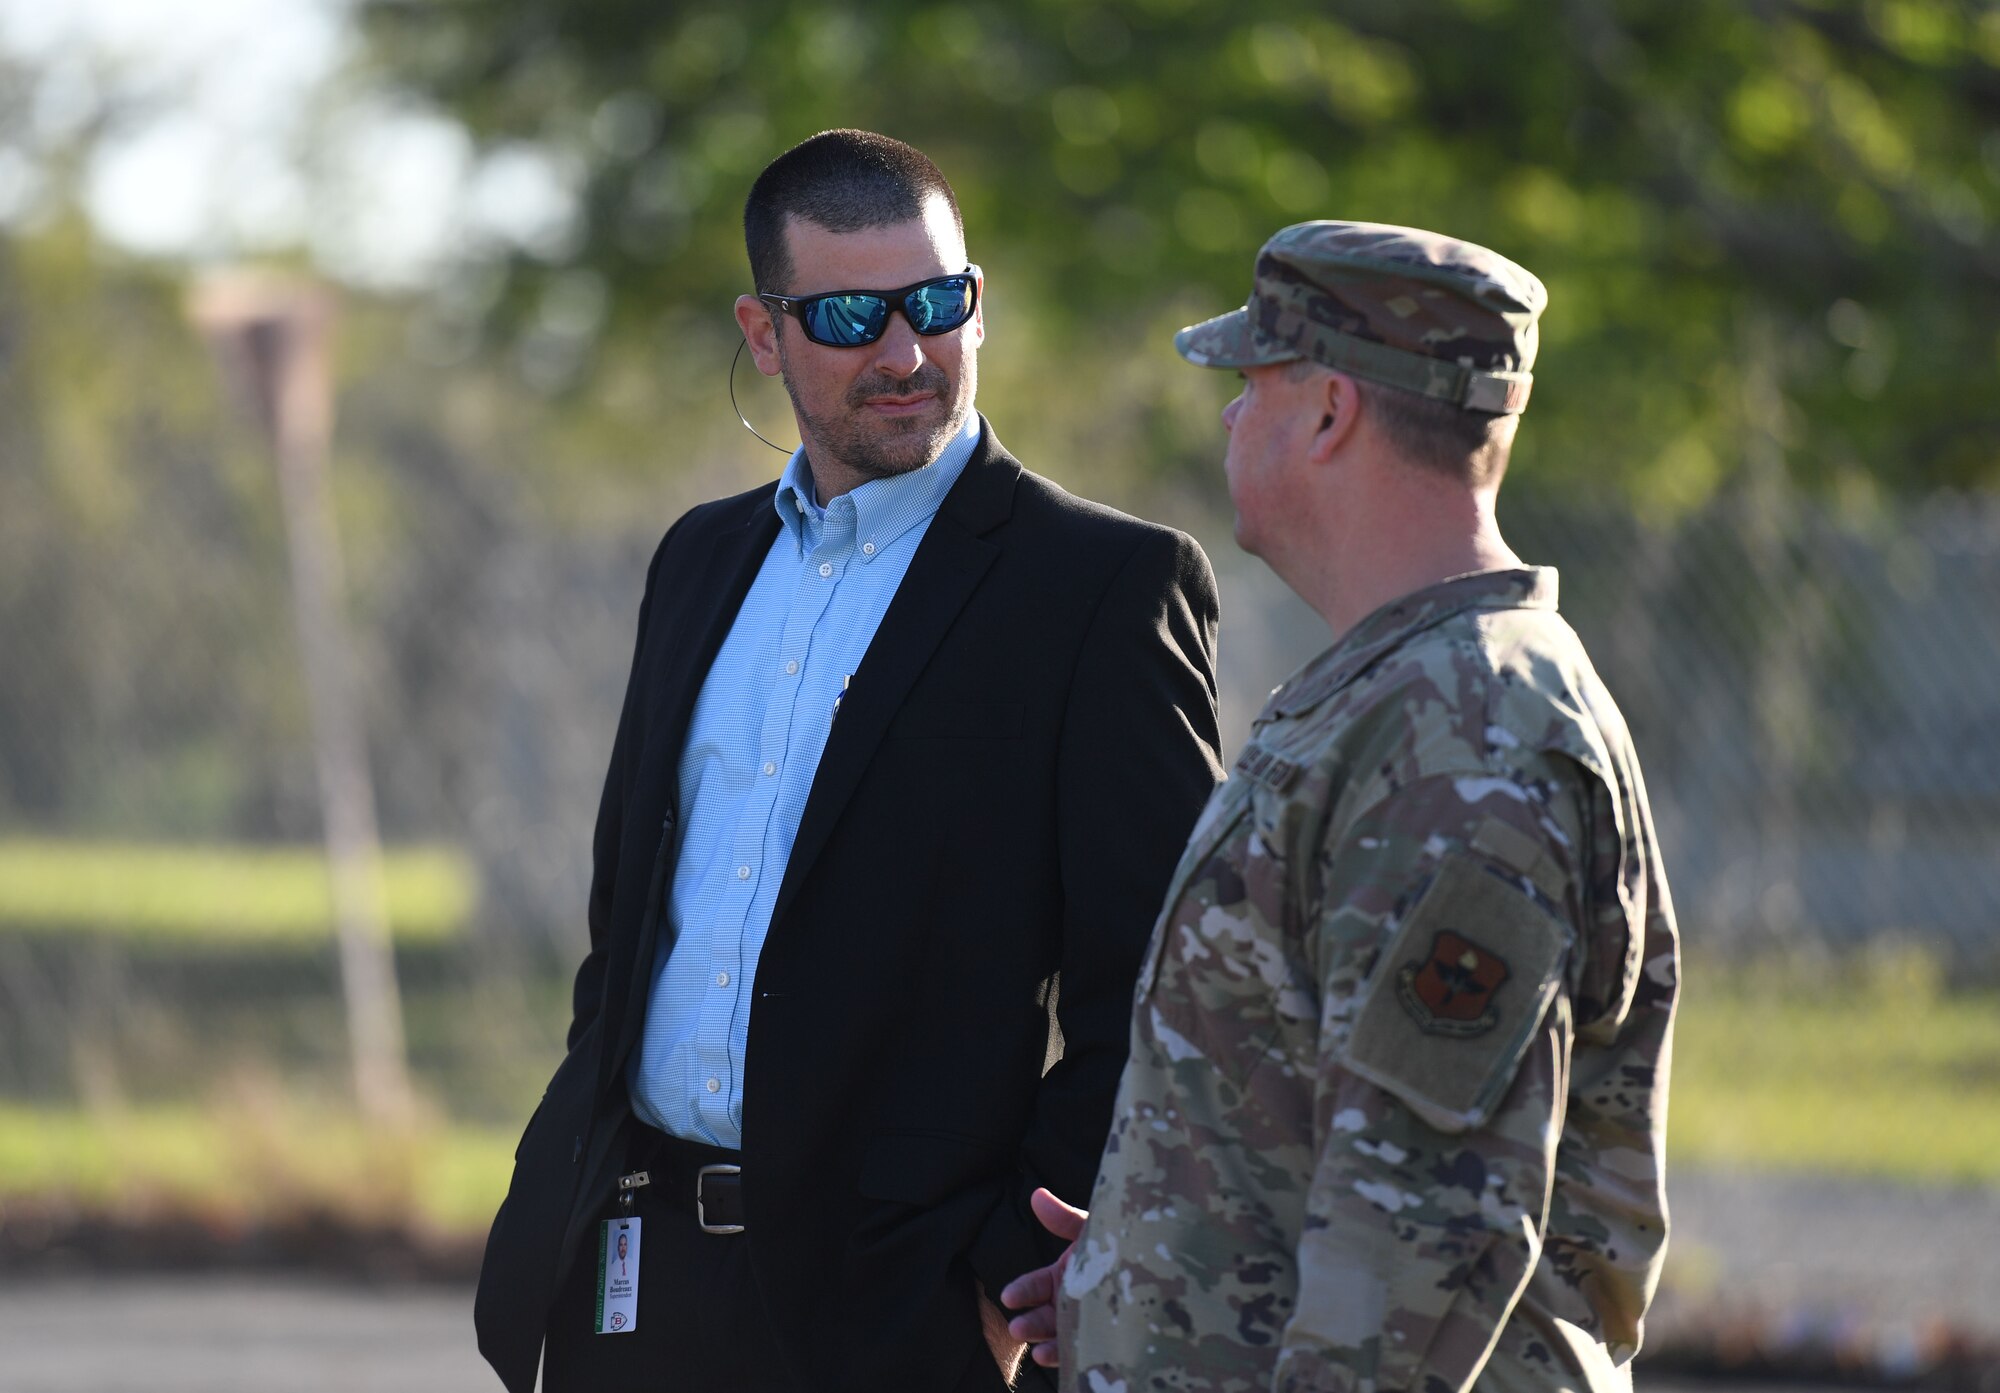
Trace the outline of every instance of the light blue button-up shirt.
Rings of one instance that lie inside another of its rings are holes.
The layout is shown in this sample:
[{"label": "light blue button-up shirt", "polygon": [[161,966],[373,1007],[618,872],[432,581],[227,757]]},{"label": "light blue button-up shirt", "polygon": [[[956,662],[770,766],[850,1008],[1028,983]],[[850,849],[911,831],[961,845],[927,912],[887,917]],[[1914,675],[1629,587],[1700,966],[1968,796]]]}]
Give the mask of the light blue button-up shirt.
[{"label": "light blue button-up shirt", "polygon": [[803,448],[790,458],[774,500],[782,525],[706,678],[694,709],[679,768],[678,849],[668,910],[676,927],[672,952],[655,965],[643,1036],[627,1078],[632,1105],[640,1119],[682,1138],[733,1148],[741,1147],[743,1069],[756,966],[808,796],[847,679],[855,673],[933,517],[979,441],[977,413],[931,465],[905,474],[871,480],[819,507]]}]

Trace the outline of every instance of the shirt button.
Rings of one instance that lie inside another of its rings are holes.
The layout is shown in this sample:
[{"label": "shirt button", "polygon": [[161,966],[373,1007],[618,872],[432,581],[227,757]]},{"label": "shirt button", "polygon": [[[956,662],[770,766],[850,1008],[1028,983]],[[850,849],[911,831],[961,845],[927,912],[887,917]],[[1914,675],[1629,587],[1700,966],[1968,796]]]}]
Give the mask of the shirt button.
[{"label": "shirt button", "polygon": [[709,1093],[713,1094],[719,1092],[720,1088],[720,1080],[711,1076],[706,1082],[706,1088]]},{"label": "shirt button", "polygon": [[737,868],[736,872],[738,880],[747,880],[751,874],[751,868],[747,865],[742,865]]},{"label": "shirt button", "polygon": [[785,665],[785,671],[787,675],[796,675],[799,669],[799,663],[795,660],[789,660]]},{"label": "shirt button", "polygon": [[725,987],[729,984],[730,978],[728,971],[721,971],[716,974],[715,982],[718,987]]},{"label": "shirt button", "polygon": [[861,549],[864,555],[872,556],[876,550],[876,545],[871,541],[864,543]]},{"label": "shirt button", "polygon": [[762,767],[762,773],[766,776],[771,776],[775,774],[777,770],[777,765],[773,762],[766,762]]},{"label": "shirt button", "polygon": [[823,577],[830,577],[833,572],[833,565],[829,562],[822,562],[818,568],[819,574]]}]

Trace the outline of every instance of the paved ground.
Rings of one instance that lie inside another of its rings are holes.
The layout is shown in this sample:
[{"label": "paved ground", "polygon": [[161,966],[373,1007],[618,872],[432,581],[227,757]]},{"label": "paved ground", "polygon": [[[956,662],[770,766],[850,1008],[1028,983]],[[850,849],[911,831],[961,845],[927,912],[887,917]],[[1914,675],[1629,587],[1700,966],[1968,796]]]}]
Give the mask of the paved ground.
[{"label": "paved ground", "polygon": [[[498,1387],[471,1347],[470,1291],[433,1287],[380,1289],[305,1279],[137,1276],[0,1281],[0,1393],[495,1393]],[[2000,1191],[1973,1188],[1919,1191],[1865,1182],[1682,1175],[1675,1179],[1676,1248],[1658,1329],[1667,1336],[1677,1323],[1760,1313],[1778,1331],[1843,1331],[1863,1324],[1877,1332],[1875,1343],[1893,1357],[1898,1329],[1919,1333],[1940,1321],[1990,1341],[2000,1333]],[[1752,1393],[1748,1390],[1640,1378],[1641,1393]],[[1789,1384],[1786,1393],[1815,1392]]]},{"label": "paved ground", "polygon": [[[404,1393],[498,1393],[499,1385],[470,1346],[470,1292],[429,1289],[371,1290],[290,1280],[121,1278],[0,1287],[0,1390],[9,1393]],[[1642,1393],[1766,1393],[1760,1390],[1642,1380]],[[1789,1384],[1782,1393],[1817,1393]]]},{"label": "paved ground", "polygon": [[1671,1176],[1674,1236],[1667,1272],[1670,1304],[1661,1314],[1671,1319],[1676,1308],[1752,1310],[1781,1319],[1870,1324],[1879,1328],[1946,1326],[1989,1343],[2000,1340],[2000,1187],[1913,1188],[1879,1182],[1808,1177],[1738,1177],[1690,1173]]},{"label": "paved ground", "polygon": [[430,1288],[377,1290],[291,1279],[119,1277],[0,1285],[0,1393],[383,1393],[498,1393],[499,1385],[471,1346],[471,1291]]}]

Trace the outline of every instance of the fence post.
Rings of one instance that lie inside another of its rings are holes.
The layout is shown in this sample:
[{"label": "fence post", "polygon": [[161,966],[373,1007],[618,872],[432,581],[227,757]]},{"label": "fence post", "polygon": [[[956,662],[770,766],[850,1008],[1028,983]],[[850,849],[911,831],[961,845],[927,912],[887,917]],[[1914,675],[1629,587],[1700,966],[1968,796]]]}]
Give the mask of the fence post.
[{"label": "fence post", "polygon": [[288,548],[296,626],[308,695],[357,1102],[364,1116],[381,1123],[407,1119],[411,1103],[400,1000],[388,927],[376,809],[343,614],[344,580],[328,481],[333,419],[330,347],[334,303],[329,291],[309,283],[239,273],[212,278],[199,285],[190,303],[191,316],[215,346],[240,404],[255,417],[275,455]]}]

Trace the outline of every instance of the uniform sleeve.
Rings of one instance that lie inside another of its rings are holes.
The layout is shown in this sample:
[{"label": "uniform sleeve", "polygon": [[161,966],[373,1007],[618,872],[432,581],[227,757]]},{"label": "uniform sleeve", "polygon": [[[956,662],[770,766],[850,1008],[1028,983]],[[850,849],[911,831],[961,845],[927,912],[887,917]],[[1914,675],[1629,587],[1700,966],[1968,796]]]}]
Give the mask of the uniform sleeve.
[{"label": "uniform sleeve", "polygon": [[1553,756],[1510,772],[1425,777],[1387,796],[1328,841],[1316,862],[1318,918],[1307,929],[1322,1004],[1313,1126],[1314,1162],[1298,1258],[1299,1294],[1282,1338],[1274,1385],[1284,1393],[1360,1389],[1457,1393],[1475,1380],[1539,1260],[1556,1160],[1571,1042],[1569,984],[1579,956],[1582,891],[1575,878],[1584,836],[1583,771]]},{"label": "uniform sleeve", "polygon": [[1568,1074],[1568,1093],[1550,1224],[1536,1295],[1549,1309],[1604,1345],[1613,1361],[1628,1362],[1641,1347],[1644,1314],[1657,1287],[1668,1236],[1664,1159],[1673,1018],[1679,990],[1678,934],[1640,771],[1623,741],[1614,747],[1626,761],[1616,796],[1605,784],[1593,787],[1589,821],[1595,876],[1588,905],[1589,948],[1573,977],[1576,1042]]}]

